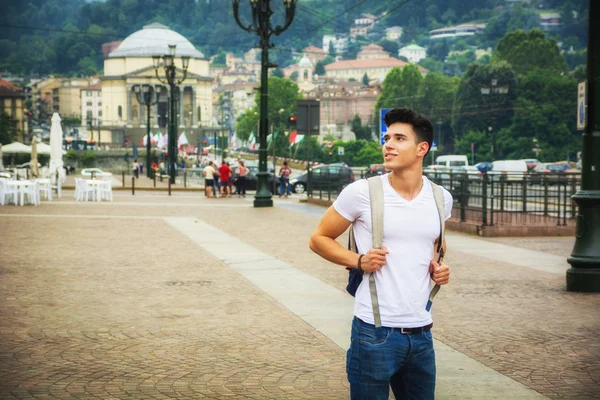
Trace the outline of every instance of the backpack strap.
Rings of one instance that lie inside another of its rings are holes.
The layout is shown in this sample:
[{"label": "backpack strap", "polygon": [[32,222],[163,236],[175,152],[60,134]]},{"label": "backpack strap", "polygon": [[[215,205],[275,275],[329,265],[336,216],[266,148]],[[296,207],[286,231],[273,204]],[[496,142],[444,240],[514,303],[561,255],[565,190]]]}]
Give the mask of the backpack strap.
[{"label": "backpack strap", "polygon": [[[383,242],[383,215],[384,207],[383,188],[380,176],[375,176],[368,178],[371,212],[372,234],[373,242],[372,247],[376,249],[381,249]],[[381,327],[381,319],[375,280],[374,273],[369,273],[369,282],[373,311],[374,321],[375,327]]]},{"label": "backpack strap", "polygon": [[[440,223],[440,234],[438,238],[438,242],[436,251],[438,255],[438,264],[442,261],[444,256],[443,243],[445,239],[445,205],[443,189],[438,185],[430,181],[433,191],[434,197],[438,211]],[[430,311],[432,304],[433,298],[436,296],[440,289],[439,285],[435,284],[433,288],[430,293],[429,299],[426,306],[426,310]]]}]

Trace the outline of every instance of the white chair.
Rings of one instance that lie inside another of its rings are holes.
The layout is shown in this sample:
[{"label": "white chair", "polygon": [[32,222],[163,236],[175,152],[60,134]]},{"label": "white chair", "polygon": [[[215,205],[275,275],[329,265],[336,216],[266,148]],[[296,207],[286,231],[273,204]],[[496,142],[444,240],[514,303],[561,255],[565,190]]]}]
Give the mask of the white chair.
[{"label": "white chair", "polygon": [[0,205],[4,205],[12,201],[16,206],[18,199],[18,191],[16,186],[9,184],[13,180],[8,180],[2,179],[4,180],[0,180]]},{"label": "white chair", "polygon": [[47,200],[51,201],[52,199],[52,187],[50,179],[37,179],[36,182],[38,183],[39,189],[40,194],[45,192],[45,196]]},{"label": "white chair", "polygon": [[112,190],[112,180],[105,180],[107,181],[103,181],[100,185],[99,190],[100,199],[103,200],[105,199],[112,202],[113,201]]},{"label": "white chair", "polygon": [[77,195],[76,200],[81,201],[87,201],[91,198],[92,200],[95,199],[95,192],[94,188],[89,185],[88,184],[84,179],[79,179],[79,188],[77,192]]},{"label": "white chair", "polygon": [[40,200],[39,185],[36,181],[32,181],[24,190],[24,197],[28,200],[26,201],[36,206],[40,204]]}]

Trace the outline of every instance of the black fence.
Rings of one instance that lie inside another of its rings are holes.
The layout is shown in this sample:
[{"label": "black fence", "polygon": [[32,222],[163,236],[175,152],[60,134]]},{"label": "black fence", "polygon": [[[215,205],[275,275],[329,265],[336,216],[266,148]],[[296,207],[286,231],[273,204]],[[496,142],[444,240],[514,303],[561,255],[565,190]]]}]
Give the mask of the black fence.
[{"label": "black fence", "polygon": [[[425,173],[429,179],[445,188],[452,194],[454,201],[452,216],[455,220],[487,226],[519,225],[530,226],[575,226],[576,204],[571,198],[580,188],[581,174],[508,174],[500,173],[474,174],[442,172],[440,173]],[[326,182],[318,187],[309,184],[308,196],[332,201],[339,193],[348,183],[340,183],[344,178],[340,176],[331,176]]]}]

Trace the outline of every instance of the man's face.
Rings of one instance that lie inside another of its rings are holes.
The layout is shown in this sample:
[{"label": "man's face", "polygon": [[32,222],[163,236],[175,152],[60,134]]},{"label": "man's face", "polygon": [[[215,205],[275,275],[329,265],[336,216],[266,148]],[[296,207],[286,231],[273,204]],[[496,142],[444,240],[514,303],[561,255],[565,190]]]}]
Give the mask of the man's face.
[{"label": "man's face", "polygon": [[422,163],[423,158],[427,152],[428,146],[426,142],[419,142],[415,132],[410,124],[402,123],[394,123],[388,127],[387,133],[384,137],[384,143],[382,151],[384,158],[384,165],[386,169],[391,170],[403,169],[414,166],[417,163]]}]

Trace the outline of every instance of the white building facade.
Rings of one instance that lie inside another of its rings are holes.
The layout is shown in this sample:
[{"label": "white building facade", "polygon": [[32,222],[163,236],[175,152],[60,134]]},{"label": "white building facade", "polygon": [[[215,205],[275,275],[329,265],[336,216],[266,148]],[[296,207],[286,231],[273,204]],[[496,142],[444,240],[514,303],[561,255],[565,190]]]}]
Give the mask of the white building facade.
[{"label": "white building facade", "polygon": [[426,49],[422,47],[415,44],[411,44],[400,49],[398,53],[399,57],[406,57],[407,60],[412,63],[417,63],[421,60],[427,57]]}]

